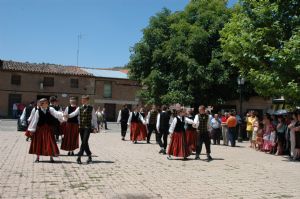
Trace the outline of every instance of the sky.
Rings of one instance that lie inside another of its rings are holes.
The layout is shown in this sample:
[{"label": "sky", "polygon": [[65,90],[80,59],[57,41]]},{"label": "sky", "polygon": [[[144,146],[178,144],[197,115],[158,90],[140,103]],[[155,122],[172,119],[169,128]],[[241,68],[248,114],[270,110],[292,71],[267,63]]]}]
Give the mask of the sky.
[{"label": "sky", "polygon": [[[123,66],[128,63],[130,55],[130,48],[142,38],[142,29],[148,25],[149,18],[165,7],[173,11],[179,11],[184,9],[189,0],[0,0],[0,59],[35,63],[48,63],[77,66],[77,59],[78,39],[79,41],[79,66],[103,68],[108,68],[118,66]],[[232,6],[238,0],[229,0],[228,6]]]}]

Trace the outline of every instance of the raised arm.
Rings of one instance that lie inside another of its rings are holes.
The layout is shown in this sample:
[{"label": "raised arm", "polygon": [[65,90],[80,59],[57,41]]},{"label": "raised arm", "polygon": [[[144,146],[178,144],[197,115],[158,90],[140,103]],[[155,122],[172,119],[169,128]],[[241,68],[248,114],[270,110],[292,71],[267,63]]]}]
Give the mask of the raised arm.
[{"label": "raised arm", "polygon": [[132,113],[131,111],[128,119],[128,125],[130,125],[132,118],[133,111]]},{"label": "raised arm", "polygon": [[75,111],[68,115],[69,118],[72,118],[78,115],[79,115],[79,107],[77,107]]},{"label": "raised arm", "polygon": [[23,122],[25,120],[26,110],[28,108],[24,108],[24,109],[21,116],[20,117],[20,121]]},{"label": "raised arm", "polygon": [[121,110],[120,110],[118,115],[117,122],[118,123],[120,123],[121,119]]},{"label": "raised arm", "polygon": [[174,117],[174,118],[171,124],[169,129],[169,133],[173,134],[171,133],[173,133],[177,123],[177,117]]},{"label": "raised arm", "polygon": [[146,122],[141,114],[139,114],[139,118],[141,122],[142,121],[143,124],[146,124]]},{"label": "raised arm", "polygon": [[98,124],[97,123],[97,119],[94,108],[92,111],[92,121],[91,122],[92,128],[97,129]]},{"label": "raised arm", "polygon": [[197,128],[198,128],[199,124],[199,117],[197,114],[194,119],[194,127]]},{"label": "raised arm", "polygon": [[33,116],[32,120],[29,125],[28,130],[28,131],[33,132],[37,131],[36,130],[36,127],[39,120],[39,111],[35,111],[34,115]]},{"label": "raised arm", "polygon": [[157,115],[156,127],[158,132],[159,132],[160,124],[160,114]]}]

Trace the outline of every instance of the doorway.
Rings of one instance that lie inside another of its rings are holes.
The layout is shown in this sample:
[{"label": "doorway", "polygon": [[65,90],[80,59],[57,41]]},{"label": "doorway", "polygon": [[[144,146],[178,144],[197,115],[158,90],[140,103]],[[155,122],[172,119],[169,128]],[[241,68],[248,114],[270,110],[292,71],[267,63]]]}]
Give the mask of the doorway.
[{"label": "doorway", "polygon": [[21,103],[22,99],[22,95],[20,94],[9,94],[8,107],[8,116],[11,117],[13,116],[13,104],[17,103]]},{"label": "doorway", "polygon": [[116,121],[116,116],[115,118],[116,114],[116,104],[104,104],[105,109],[106,111],[107,121],[113,122],[111,121]]}]

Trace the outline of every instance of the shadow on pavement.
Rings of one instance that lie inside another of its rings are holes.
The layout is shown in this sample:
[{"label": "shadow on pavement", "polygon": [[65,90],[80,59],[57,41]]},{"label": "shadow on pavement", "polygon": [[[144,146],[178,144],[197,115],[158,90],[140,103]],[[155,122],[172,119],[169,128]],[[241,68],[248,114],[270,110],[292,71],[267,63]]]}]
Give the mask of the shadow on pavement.
[{"label": "shadow on pavement", "polygon": [[94,160],[93,159],[92,164],[104,163],[105,164],[112,164],[116,162],[112,161],[102,161],[98,160]]}]

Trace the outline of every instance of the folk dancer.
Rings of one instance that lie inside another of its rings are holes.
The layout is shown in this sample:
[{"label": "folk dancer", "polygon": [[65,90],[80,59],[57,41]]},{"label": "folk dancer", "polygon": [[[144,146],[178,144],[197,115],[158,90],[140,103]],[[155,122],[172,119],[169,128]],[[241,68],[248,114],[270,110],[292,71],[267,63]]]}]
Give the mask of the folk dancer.
[{"label": "folk dancer", "polygon": [[121,138],[124,142],[125,140],[125,139],[127,131],[128,126],[127,123],[129,118],[130,112],[127,106],[128,105],[123,105],[122,111],[121,109],[119,112],[117,122],[121,124]]},{"label": "folk dancer", "polygon": [[[72,118],[68,118],[65,126],[63,129],[63,137],[61,147],[62,150],[68,151],[68,156],[72,155],[73,157],[74,153],[74,150],[78,148],[79,148],[79,127],[78,122],[79,124],[78,117],[79,116],[76,116]],[[75,97],[71,97],[70,100],[70,105],[67,107],[66,108],[64,112],[64,115],[68,115],[75,111],[77,108],[77,101]]]},{"label": "folk dancer", "polygon": [[36,110],[33,119],[30,123],[28,130],[32,135],[32,140],[29,151],[29,154],[36,154],[37,156],[36,161],[34,162],[39,162],[40,155],[45,156],[50,156],[50,162],[54,162],[53,157],[55,157],[59,155],[59,150],[55,141],[55,139],[54,135],[52,131],[51,123],[52,117],[54,117],[58,119],[63,119],[63,113],[61,112],[56,111],[54,108],[50,107],[47,99],[44,98],[40,100],[40,108]]},{"label": "folk dancer", "polygon": [[[170,114],[171,113],[167,112],[167,107],[168,106],[164,105],[162,107],[162,112],[158,114],[157,118],[156,127],[158,133],[157,136],[157,140],[161,150],[158,152],[165,155],[166,153],[168,137],[169,133],[170,121]],[[163,141],[162,143],[162,139],[163,137]]]},{"label": "folk dancer", "polygon": [[169,133],[171,134],[171,139],[170,144],[168,150],[168,159],[172,159],[171,156],[180,157],[182,157],[185,161],[190,154],[191,156],[191,151],[188,146],[186,142],[185,125],[185,123],[194,124],[193,121],[184,116],[185,114],[184,110],[185,109],[181,108],[177,111],[177,115],[173,120],[169,129]]},{"label": "folk dancer", "polygon": [[20,120],[22,123],[26,123],[27,129],[25,132],[26,140],[27,141],[32,138],[31,137],[29,130],[28,132],[28,127],[30,123],[30,122],[32,119],[35,112],[35,109],[34,102],[32,102],[26,107],[25,107],[20,118]]},{"label": "folk dancer", "polygon": [[89,97],[88,95],[84,95],[83,97],[82,95],[81,102],[83,104],[79,107],[77,107],[75,111],[67,115],[64,117],[71,118],[78,116],[79,126],[79,131],[81,139],[81,143],[80,150],[77,155],[78,155],[77,162],[78,164],[82,164],[81,159],[81,155],[82,157],[84,152],[86,153],[88,157],[87,164],[92,163],[92,154],[90,150],[89,143],[90,132],[96,132],[97,130],[97,121],[94,108],[89,103]]},{"label": "folk dancer", "polygon": [[144,119],[140,113],[138,111],[139,106],[137,104],[134,108],[133,112],[131,112],[128,121],[128,126],[130,126],[130,137],[131,141],[135,144],[138,142],[136,141],[141,141],[143,137],[143,136],[139,135],[143,133],[141,130],[140,126],[140,122],[143,122],[141,123],[146,124],[145,120]]},{"label": "folk dancer", "polygon": [[207,160],[209,161],[212,160],[211,154],[211,150],[210,146],[211,142],[210,143],[209,129],[211,128],[210,125],[209,116],[206,112],[205,110],[205,106],[201,105],[200,107],[199,105],[199,114],[196,115],[194,120],[195,126],[197,129],[198,136],[196,150],[196,154],[195,158],[196,160],[200,159],[200,155],[202,150],[202,146],[204,142],[206,149]]},{"label": "folk dancer", "polygon": [[157,136],[157,132],[158,134],[157,130],[156,125],[158,113],[156,105],[152,105],[152,108],[148,113],[146,121],[147,121],[148,127],[147,143],[151,143],[150,142],[151,137],[153,130],[155,134],[156,143],[158,139]]},{"label": "folk dancer", "polygon": [[[52,117],[51,121],[54,135],[55,135],[56,143],[59,139],[59,135],[61,134],[60,121],[57,119],[53,117]],[[55,96],[51,96],[49,100],[50,102],[50,107],[54,108],[57,111],[62,111],[61,107],[58,105],[58,101],[56,97]]]},{"label": "folk dancer", "polygon": [[[192,124],[187,124],[186,127],[186,134],[187,144],[189,148],[192,152],[195,152],[196,151],[197,137],[197,133],[196,128],[194,128]],[[187,118],[192,119],[190,120],[194,120],[195,117],[193,115],[193,109],[191,108],[187,110]]]}]

